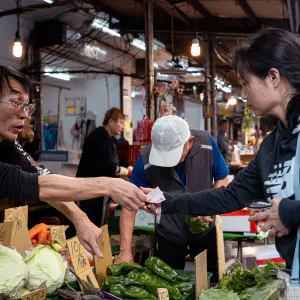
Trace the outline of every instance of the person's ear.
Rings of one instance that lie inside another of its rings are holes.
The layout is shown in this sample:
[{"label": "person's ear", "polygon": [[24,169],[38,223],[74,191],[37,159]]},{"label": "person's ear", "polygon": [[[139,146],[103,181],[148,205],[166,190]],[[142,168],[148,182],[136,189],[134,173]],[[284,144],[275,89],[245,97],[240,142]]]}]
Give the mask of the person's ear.
[{"label": "person's ear", "polygon": [[270,87],[277,88],[278,88],[279,85],[281,80],[280,72],[275,68],[271,68],[268,73],[268,74],[265,79],[266,85]]}]

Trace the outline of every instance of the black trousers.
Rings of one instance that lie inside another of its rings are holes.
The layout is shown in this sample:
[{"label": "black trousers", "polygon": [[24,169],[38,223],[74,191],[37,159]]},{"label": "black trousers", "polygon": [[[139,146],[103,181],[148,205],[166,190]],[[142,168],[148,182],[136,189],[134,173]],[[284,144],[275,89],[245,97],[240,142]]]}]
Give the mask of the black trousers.
[{"label": "black trousers", "polygon": [[103,212],[103,204],[104,198],[102,197],[100,198],[98,198],[90,200],[81,201],[80,203],[80,207],[82,211],[86,213],[91,222],[93,223],[98,227],[102,226],[101,225],[102,216]]},{"label": "black trousers", "polygon": [[213,276],[211,279],[212,282],[218,282],[218,261],[216,239],[216,230],[214,226],[206,235],[202,237],[196,234],[193,235],[191,241],[188,245],[184,245],[175,243],[168,239],[156,233],[158,247],[156,255],[174,269],[183,270],[185,265],[185,257],[188,253],[193,258],[205,250],[207,250],[207,262],[208,272],[212,272]]}]

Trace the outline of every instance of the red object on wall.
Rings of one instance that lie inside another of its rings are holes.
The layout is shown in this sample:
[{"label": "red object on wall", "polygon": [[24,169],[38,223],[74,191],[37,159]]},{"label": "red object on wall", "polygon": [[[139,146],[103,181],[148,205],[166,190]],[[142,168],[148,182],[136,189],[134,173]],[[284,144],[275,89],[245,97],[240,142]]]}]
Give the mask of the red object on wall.
[{"label": "red object on wall", "polygon": [[141,145],[145,145],[149,144],[152,140],[151,137],[151,133],[154,122],[155,121],[145,119],[137,122],[136,139],[138,144]]}]

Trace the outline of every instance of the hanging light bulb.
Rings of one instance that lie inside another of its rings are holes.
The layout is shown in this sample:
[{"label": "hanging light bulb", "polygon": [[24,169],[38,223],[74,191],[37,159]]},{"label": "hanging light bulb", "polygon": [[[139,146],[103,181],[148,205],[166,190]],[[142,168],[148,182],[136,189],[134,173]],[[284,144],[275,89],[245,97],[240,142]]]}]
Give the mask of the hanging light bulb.
[{"label": "hanging light bulb", "polygon": [[229,105],[233,105],[232,106],[237,104],[237,99],[232,95],[228,100],[227,104]]},{"label": "hanging light bulb", "polygon": [[20,24],[20,11],[19,13],[20,5],[20,0],[18,0],[16,1],[17,7],[17,29],[15,38],[13,46],[13,56],[20,58],[21,57],[23,52],[23,48],[19,32]]},{"label": "hanging light bulb", "polygon": [[16,33],[16,37],[14,41],[13,48],[13,56],[18,57],[18,58],[22,56],[23,50],[23,48],[19,33],[18,30]]},{"label": "hanging light bulb", "polygon": [[201,52],[201,49],[199,44],[199,40],[198,38],[194,38],[192,41],[191,50],[191,55],[194,56],[199,56]]}]

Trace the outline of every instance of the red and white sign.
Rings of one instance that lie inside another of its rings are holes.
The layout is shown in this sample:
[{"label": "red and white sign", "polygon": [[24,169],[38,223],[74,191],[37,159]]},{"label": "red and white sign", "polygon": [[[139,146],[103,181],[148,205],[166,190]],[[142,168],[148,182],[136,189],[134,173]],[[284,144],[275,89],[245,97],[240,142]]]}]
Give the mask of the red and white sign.
[{"label": "red and white sign", "polygon": [[242,209],[244,210],[239,210],[234,212],[220,215],[222,222],[223,231],[226,232],[232,232],[255,233],[260,232],[260,228],[257,226],[255,222],[249,222],[248,219],[250,215],[250,212],[246,209]]}]

